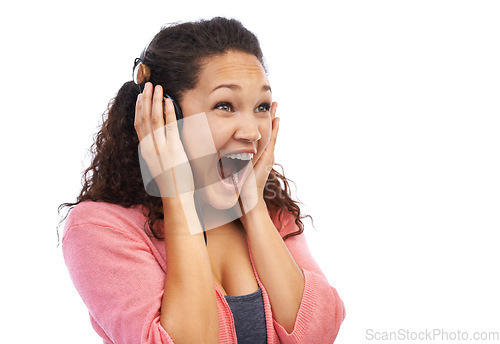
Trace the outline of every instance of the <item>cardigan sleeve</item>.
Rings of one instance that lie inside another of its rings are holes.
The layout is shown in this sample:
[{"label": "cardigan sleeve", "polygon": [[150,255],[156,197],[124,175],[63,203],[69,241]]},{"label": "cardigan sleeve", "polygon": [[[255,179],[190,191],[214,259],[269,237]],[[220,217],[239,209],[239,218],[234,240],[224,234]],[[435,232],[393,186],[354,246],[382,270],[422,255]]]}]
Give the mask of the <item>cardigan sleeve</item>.
[{"label": "cardigan sleeve", "polygon": [[[297,344],[301,343],[332,344],[337,336],[341,325],[346,315],[345,307],[335,288],[330,286],[325,276],[311,254],[306,241],[304,233],[287,238],[284,242],[299,268],[303,271],[305,284],[302,298],[294,328],[290,334],[277,322],[273,319],[275,329],[282,344]],[[299,229],[294,221],[294,217],[290,213],[286,213],[283,223],[286,223],[280,231],[282,237]]]},{"label": "cardigan sleeve", "polygon": [[124,230],[95,224],[80,224],[65,229],[62,244],[64,258],[72,280],[81,297],[88,308],[93,326],[97,333],[104,339],[104,343],[125,344],[141,344],[174,343],[160,323],[160,312],[165,276],[161,266],[157,263],[148,246]]}]

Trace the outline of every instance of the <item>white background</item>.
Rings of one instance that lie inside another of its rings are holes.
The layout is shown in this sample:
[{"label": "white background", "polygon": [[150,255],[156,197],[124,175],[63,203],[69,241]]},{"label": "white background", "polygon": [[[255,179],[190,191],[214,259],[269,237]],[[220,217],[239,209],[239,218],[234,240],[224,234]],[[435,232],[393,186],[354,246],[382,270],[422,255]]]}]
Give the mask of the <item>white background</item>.
[{"label": "white background", "polygon": [[275,100],[279,102],[280,129],[275,160],[284,165],[286,175],[297,184],[297,195],[314,219],[315,230],[306,218],[306,230],[311,249],[332,285],[336,287],[348,310],[337,343],[368,343],[366,331],[443,329],[449,331],[500,331],[500,293],[498,235],[500,228],[500,4],[496,1],[342,1],[324,2],[312,0],[303,2],[239,1],[84,2],[26,1],[2,6],[1,25],[2,210],[1,269],[1,343],[101,343],[91,327],[86,309],[69,279],[56,234],[58,204],[74,200],[79,191],[81,171],[88,165],[87,150],[109,100],[131,76],[132,64],[150,38],[166,23],[212,17],[218,15],[237,18],[260,38],[267,62]]}]

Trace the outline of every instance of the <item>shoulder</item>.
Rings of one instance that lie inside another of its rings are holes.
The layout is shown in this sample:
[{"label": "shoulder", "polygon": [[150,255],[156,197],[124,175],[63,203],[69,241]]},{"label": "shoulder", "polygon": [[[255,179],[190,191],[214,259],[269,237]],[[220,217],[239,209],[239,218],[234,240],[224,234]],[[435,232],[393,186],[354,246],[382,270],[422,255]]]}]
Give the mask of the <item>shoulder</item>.
[{"label": "shoulder", "polygon": [[131,232],[143,231],[146,218],[140,206],[136,206],[128,208],[115,204],[104,202],[85,201],[78,204],[71,209],[65,223],[63,235],[63,240],[70,230],[74,228],[89,226],[96,227],[109,228]]}]

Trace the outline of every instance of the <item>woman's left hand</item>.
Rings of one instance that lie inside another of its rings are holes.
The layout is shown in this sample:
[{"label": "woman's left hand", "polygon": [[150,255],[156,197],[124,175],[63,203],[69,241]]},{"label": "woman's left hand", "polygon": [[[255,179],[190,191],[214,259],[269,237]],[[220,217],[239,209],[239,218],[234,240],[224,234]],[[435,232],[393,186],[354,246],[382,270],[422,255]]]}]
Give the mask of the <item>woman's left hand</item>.
[{"label": "woman's left hand", "polygon": [[273,102],[270,109],[272,130],[270,140],[268,144],[260,157],[253,167],[243,185],[240,195],[242,213],[242,218],[253,209],[259,206],[265,205],[264,198],[264,190],[269,174],[273,167],[274,163],[274,150],[277,138],[280,117],[275,117],[278,103]]}]

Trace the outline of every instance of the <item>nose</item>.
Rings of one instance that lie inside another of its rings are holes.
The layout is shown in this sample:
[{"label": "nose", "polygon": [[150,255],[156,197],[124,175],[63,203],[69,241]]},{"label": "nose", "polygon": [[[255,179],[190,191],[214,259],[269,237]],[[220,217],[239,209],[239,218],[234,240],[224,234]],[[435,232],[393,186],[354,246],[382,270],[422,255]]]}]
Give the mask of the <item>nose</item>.
[{"label": "nose", "polygon": [[246,112],[244,113],[240,113],[239,117],[236,131],[234,135],[235,139],[252,142],[258,141],[261,137],[259,129],[258,122],[253,113],[254,112]]}]

